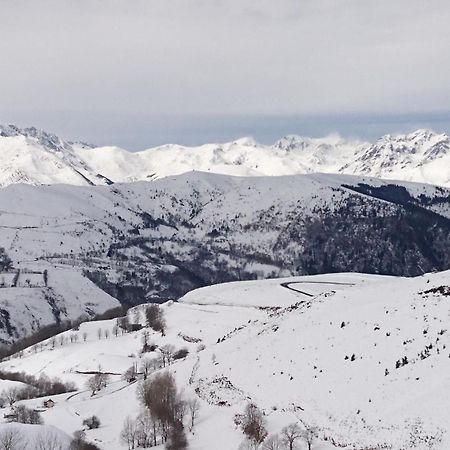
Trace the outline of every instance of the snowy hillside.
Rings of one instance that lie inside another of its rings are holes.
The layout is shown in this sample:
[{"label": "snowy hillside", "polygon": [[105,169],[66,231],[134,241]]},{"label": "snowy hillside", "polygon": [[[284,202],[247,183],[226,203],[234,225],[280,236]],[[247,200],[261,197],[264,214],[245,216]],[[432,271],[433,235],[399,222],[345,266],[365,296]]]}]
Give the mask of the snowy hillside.
[{"label": "snowy hillside", "polygon": [[28,265],[28,269],[12,272],[0,273],[0,342],[7,343],[30,334],[43,326],[68,320],[75,320],[81,316],[89,317],[120,305],[118,301],[100,289],[93,283],[82,275],[81,271],[67,267],[55,267],[49,264],[39,264],[34,271],[29,269],[33,265]]},{"label": "snowy hillside", "polygon": [[[69,435],[81,427],[81,421],[94,413],[101,421],[100,428],[86,431],[87,437],[102,449],[115,450],[128,448],[119,436],[126,416],[136,418],[141,408],[136,393],[140,382],[128,384],[120,375],[135,362],[140,367],[145,358],[156,357],[165,344],[188,348],[187,358],[175,361],[166,369],[173,373],[185,399],[198,398],[200,405],[199,417],[193,433],[188,432],[189,449],[198,450],[236,450],[245,437],[234,421],[250,400],[264,411],[269,433],[279,433],[282,427],[296,421],[303,426],[318,426],[318,438],[313,445],[313,450],[378,448],[403,449],[447,449],[450,444],[450,431],[445,411],[450,407],[448,396],[441,394],[450,388],[448,381],[450,338],[448,334],[448,300],[450,292],[450,271],[408,279],[357,274],[336,274],[218,285],[190,292],[178,303],[168,302],[162,306],[167,322],[166,336],[150,331],[149,340],[157,346],[156,351],[140,354],[147,329],[114,335],[115,320],[82,324],[78,330],[65,332],[55,347],[50,340],[0,365],[1,370],[23,371],[37,375],[44,373],[77,383],[80,392],[53,397],[57,405],[41,413],[46,424],[55,426]],[[93,396],[85,388],[86,379],[98,369],[111,373],[111,384]],[[130,321],[143,323],[143,305],[129,312]],[[41,399],[22,402],[28,405],[40,405]],[[81,337],[76,340],[68,339],[75,333]]]},{"label": "snowy hillside", "polygon": [[[321,273],[349,271],[412,276],[434,270],[444,270],[450,267],[448,248],[450,244],[450,191],[444,188],[409,183],[393,184],[375,179],[323,174],[246,178],[196,172],[149,182],[77,187],[68,185],[34,186],[15,184],[0,190],[0,245],[12,261],[11,267],[0,275],[0,299],[15,295],[17,305],[23,305],[30,291],[38,300],[33,305],[41,304],[39,317],[48,317],[49,306],[43,288],[7,287],[20,270],[20,281],[26,283],[28,271],[57,270],[58,276],[48,277],[51,283],[70,275],[79,277],[79,282],[62,282],[57,294],[64,297],[65,286],[84,286],[85,276],[100,288],[98,293],[76,294],[83,302],[96,302],[103,291],[124,303],[133,305],[151,300],[158,302],[178,298],[194,288],[227,281]],[[27,316],[33,323],[34,315],[21,309],[22,318],[14,314],[15,328],[23,329]],[[18,336],[11,328],[5,327],[2,335]],[[67,291],[69,305],[76,298]],[[12,313],[12,309],[5,303],[3,309]]]},{"label": "snowy hillside", "polygon": [[88,145],[65,142],[56,136],[33,128],[21,129],[14,126],[0,127],[0,152],[1,158],[0,187],[13,183],[46,184],[65,183],[77,185],[104,184],[119,182],[147,181],[157,178],[181,174],[192,170],[239,176],[272,176],[314,173],[340,173],[434,184],[450,187],[450,141],[448,136],[422,129],[407,135],[387,135],[372,143],[345,140],[337,136],[321,138],[309,138],[292,135],[284,137],[272,145],[262,145],[247,137],[223,144],[214,143],[193,147],[169,144],[134,153],[114,146],[97,148]]}]

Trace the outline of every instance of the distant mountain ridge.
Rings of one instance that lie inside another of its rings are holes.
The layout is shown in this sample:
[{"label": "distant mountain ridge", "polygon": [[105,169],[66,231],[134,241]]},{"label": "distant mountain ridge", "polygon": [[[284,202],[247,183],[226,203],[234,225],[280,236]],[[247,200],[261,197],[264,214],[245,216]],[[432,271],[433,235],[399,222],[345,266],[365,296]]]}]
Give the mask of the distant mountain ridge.
[{"label": "distant mountain ridge", "polygon": [[103,185],[115,182],[149,181],[158,178],[176,175],[195,170],[237,176],[275,176],[323,172],[356,175],[450,186],[450,138],[445,134],[438,134],[429,130],[418,130],[409,134],[383,136],[374,143],[344,139],[338,136],[330,136],[322,138],[308,138],[295,135],[285,136],[272,145],[263,145],[248,137],[224,144],[213,143],[191,148],[175,144],[168,144],[137,152],[131,152],[115,146],[100,147],[66,141],[53,134],[33,128],[22,129],[13,125],[0,126],[0,188],[14,183],[41,184]]},{"label": "distant mountain ridge", "polygon": [[[0,340],[8,341],[23,337],[36,323],[45,324],[67,317],[74,318],[87,311],[100,312],[114,305],[114,298],[129,306],[148,301],[159,302],[177,299],[194,288],[230,281],[338,272],[353,272],[413,276],[427,272],[450,270],[450,189],[426,184],[391,182],[365,177],[330,174],[313,174],[278,177],[236,177],[200,172],[191,172],[150,182],[123,183],[110,186],[75,186],[67,185],[35,186],[15,184],[0,190],[0,246],[12,261],[11,268],[0,274]],[[42,286],[43,274],[48,271],[48,286]]]}]

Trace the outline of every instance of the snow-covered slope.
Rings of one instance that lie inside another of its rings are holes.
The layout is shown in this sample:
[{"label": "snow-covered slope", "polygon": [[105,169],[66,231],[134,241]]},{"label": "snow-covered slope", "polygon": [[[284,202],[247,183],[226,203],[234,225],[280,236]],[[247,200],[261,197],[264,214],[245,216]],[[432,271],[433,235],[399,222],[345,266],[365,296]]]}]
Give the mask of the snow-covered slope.
[{"label": "snow-covered slope", "polygon": [[82,316],[89,317],[120,305],[118,301],[99,288],[82,274],[81,270],[67,266],[63,267],[58,267],[42,262],[36,266],[29,262],[26,270],[18,270],[13,272],[0,274],[0,342],[7,343],[28,335],[43,326],[70,320],[74,320]]},{"label": "snow-covered slope", "polygon": [[6,127],[0,125],[0,187],[16,183],[25,183],[33,185],[63,183],[78,185],[108,184],[108,180],[98,174],[93,172],[85,162],[77,156],[75,149],[86,147],[82,144],[72,144],[65,141],[56,136],[34,128],[20,129],[11,125]]},{"label": "snow-covered slope", "polygon": [[321,138],[308,138],[292,135],[284,137],[272,145],[262,145],[249,138],[244,138],[228,143],[214,143],[193,147],[169,144],[134,153],[114,146],[97,148],[84,144],[75,144],[64,141],[56,136],[33,128],[23,129],[10,125],[6,127],[0,127],[0,187],[13,183],[46,184],[65,183],[77,185],[104,184],[119,182],[147,181],[152,179],[181,174],[193,170],[239,176],[274,176],[322,172],[360,175],[450,186],[450,141],[447,135],[421,130],[405,135],[385,135],[374,143],[346,140],[336,136]]},{"label": "snow-covered slope", "polygon": [[[339,175],[316,174],[279,177],[235,177],[197,172],[150,182],[78,187],[68,185],[34,186],[15,184],[0,190],[0,245],[11,258],[13,267],[8,272],[0,273],[0,282],[11,283],[20,269],[20,281],[26,284],[26,272],[65,268],[71,271],[50,278],[52,283],[76,270],[80,281],[62,283],[57,293],[63,294],[65,287],[82,285],[82,273],[112,296],[128,304],[176,299],[194,288],[227,281],[320,273],[350,271],[409,276],[450,267],[450,191],[444,188],[410,183],[394,184],[380,180]],[[42,303],[42,317],[48,317],[49,306],[42,288],[9,287],[8,296],[14,296],[20,315],[13,314],[12,307],[2,307],[17,319],[16,328],[25,330],[26,317],[33,318],[24,308],[29,291],[36,294],[33,308]],[[83,303],[99,297],[88,293],[79,296]],[[3,328],[3,338],[16,335]],[[8,292],[0,287],[0,299]]]},{"label": "snow-covered slope", "polygon": [[[235,413],[241,413],[250,400],[264,411],[269,433],[278,433],[282,427],[294,422],[318,426],[320,440],[313,445],[313,450],[328,450],[336,447],[350,449],[448,449],[450,444],[450,428],[447,420],[450,359],[450,336],[448,330],[448,303],[450,292],[450,271],[408,279],[357,274],[338,274],[225,284],[192,291],[177,303],[169,302],[162,306],[166,316],[168,328],[165,336],[150,331],[150,341],[159,346],[169,343],[177,348],[186,347],[190,351],[186,359],[175,362],[169,367],[186,399],[197,396],[201,404],[199,419],[193,433],[187,433],[192,450],[236,450],[245,436],[233,422]],[[54,397],[55,407],[42,413],[45,423],[60,428],[69,435],[80,426],[82,419],[94,413],[101,419],[102,427],[87,432],[88,438],[104,449],[113,450],[127,448],[120,440],[119,434],[126,416],[136,417],[140,409],[136,394],[137,384],[128,384],[120,378],[122,373],[135,362],[139,365],[143,358],[155,356],[157,352],[140,355],[144,330],[113,336],[114,320],[81,324],[79,331],[67,331],[64,345],[53,348],[49,340],[38,351],[26,350],[21,358],[13,358],[0,364],[2,370],[24,371],[38,375],[44,372],[78,384],[80,392]],[[79,372],[96,371],[100,366],[104,372],[116,373],[108,387],[93,397],[83,388],[89,375]],[[128,313],[135,320],[143,321],[142,306]],[[86,336],[86,341],[67,339],[74,333]],[[109,338],[98,339],[98,329],[109,332]],[[38,406],[42,400],[31,400],[24,403]]]}]

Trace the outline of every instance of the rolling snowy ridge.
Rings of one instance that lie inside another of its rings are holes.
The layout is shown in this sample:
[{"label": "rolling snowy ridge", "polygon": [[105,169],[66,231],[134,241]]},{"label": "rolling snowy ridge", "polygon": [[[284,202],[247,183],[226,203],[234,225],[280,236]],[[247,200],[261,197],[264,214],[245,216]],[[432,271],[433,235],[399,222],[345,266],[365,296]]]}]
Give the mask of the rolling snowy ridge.
[{"label": "rolling snowy ridge", "polygon": [[103,185],[113,182],[124,182],[145,181],[185,173],[193,170],[239,176],[274,176],[322,172],[358,175],[450,186],[450,141],[447,135],[424,130],[404,135],[387,135],[372,143],[346,140],[336,136],[321,138],[307,138],[294,135],[286,136],[272,145],[262,145],[247,137],[223,144],[214,143],[193,147],[169,144],[138,152],[130,152],[114,146],[95,148],[86,144],[67,142],[52,134],[32,128],[22,129],[11,125],[0,128],[0,187],[14,183],[45,184]]}]

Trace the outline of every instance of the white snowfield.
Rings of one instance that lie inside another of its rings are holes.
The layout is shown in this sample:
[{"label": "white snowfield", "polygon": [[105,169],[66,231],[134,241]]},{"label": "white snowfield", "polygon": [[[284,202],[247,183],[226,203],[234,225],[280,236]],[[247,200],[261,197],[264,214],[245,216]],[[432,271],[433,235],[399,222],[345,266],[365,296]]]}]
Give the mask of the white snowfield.
[{"label": "white snowfield", "polygon": [[[193,433],[188,434],[190,450],[236,450],[245,436],[233,423],[234,414],[242,412],[250,400],[264,410],[268,431],[273,434],[292,422],[318,426],[320,439],[313,446],[313,450],[322,450],[335,448],[446,449],[450,448],[450,426],[447,419],[450,397],[444,394],[450,390],[450,338],[449,331],[450,271],[413,278],[401,278],[352,274],[337,274],[224,284],[191,291],[177,303],[169,302],[162,306],[167,318],[168,330],[165,336],[151,332],[150,340],[160,346],[166,343],[189,349],[189,356],[169,366],[186,398],[197,396],[201,403],[200,417]],[[137,383],[127,384],[119,376],[136,361],[139,365],[142,330],[116,337],[111,333],[115,320],[82,324],[78,332],[80,340],[53,347],[49,340],[40,350],[26,350],[22,358],[13,358],[0,364],[2,370],[24,371],[37,375],[44,373],[78,383],[79,392],[55,397],[56,406],[42,413],[45,423],[59,428],[68,435],[81,428],[82,419],[95,413],[103,423],[99,429],[87,431],[87,437],[102,448],[110,450],[127,448],[118,438],[125,416],[136,417],[140,408],[136,395]],[[111,385],[92,397],[85,387],[86,375],[78,372],[99,370],[113,373]],[[143,320],[143,305],[128,313],[132,319],[141,311],[139,320]],[[109,338],[98,339],[98,329],[110,331]],[[39,406],[42,399],[24,402]],[[81,337],[86,332],[86,343]]]},{"label": "white snowfield", "polygon": [[310,138],[293,135],[284,137],[272,145],[259,144],[251,138],[244,138],[228,143],[212,143],[194,147],[168,144],[138,152],[132,152],[113,146],[95,148],[86,144],[66,142],[57,136],[34,128],[22,129],[12,125],[0,127],[0,187],[14,183],[45,184],[67,183],[77,185],[107,184],[111,182],[122,182],[147,181],[157,178],[181,174],[192,170],[239,176],[272,176],[314,173],[340,173],[450,186],[450,141],[449,136],[422,129],[406,135],[385,135],[373,143],[347,140],[334,135],[322,138]]}]

